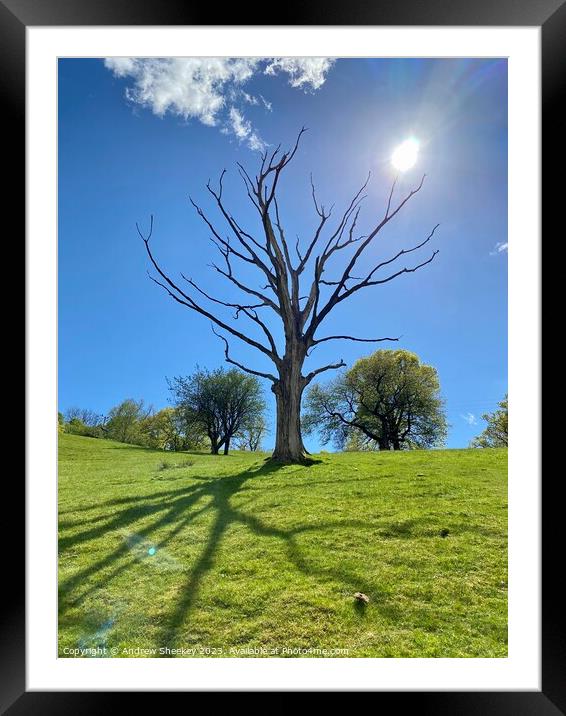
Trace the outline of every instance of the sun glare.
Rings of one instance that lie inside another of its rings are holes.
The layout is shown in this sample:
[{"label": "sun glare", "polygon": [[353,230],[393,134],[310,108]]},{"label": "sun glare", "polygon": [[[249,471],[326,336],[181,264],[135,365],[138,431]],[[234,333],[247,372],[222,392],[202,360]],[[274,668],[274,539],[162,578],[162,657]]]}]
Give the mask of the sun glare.
[{"label": "sun glare", "polygon": [[405,171],[413,167],[417,161],[419,149],[419,143],[416,139],[411,137],[400,144],[393,152],[391,160],[394,167],[400,171]]}]

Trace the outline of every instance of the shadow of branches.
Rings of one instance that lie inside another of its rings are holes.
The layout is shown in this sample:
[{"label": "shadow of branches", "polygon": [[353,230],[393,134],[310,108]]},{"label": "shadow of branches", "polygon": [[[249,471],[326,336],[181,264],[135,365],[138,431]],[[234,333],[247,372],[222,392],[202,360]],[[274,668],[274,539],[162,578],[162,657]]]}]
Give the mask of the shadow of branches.
[{"label": "shadow of branches", "polygon": [[[335,579],[351,591],[361,590],[371,592],[378,601],[378,607],[390,615],[385,596],[375,584],[370,584],[362,575],[349,572],[345,567],[317,566],[307,559],[298,541],[299,536],[306,533],[348,527],[363,531],[369,525],[358,520],[343,520],[283,528],[264,523],[256,516],[234,506],[232,500],[248,481],[264,478],[282,468],[280,464],[267,461],[239,473],[210,479],[198,478],[197,484],[172,490],[161,490],[150,495],[111,500],[92,507],[92,509],[123,507],[120,512],[108,518],[95,516],[82,522],[87,529],[68,535],[64,532],[77,526],[77,522],[61,521],[60,526],[62,534],[59,541],[60,554],[110,533],[133,529],[138,521],[156,517],[151,523],[140,526],[135,530],[136,540],[150,539],[153,533],[167,526],[172,528],[154,544],[156,550],[163,548],[198,516],[209,512],[213,513],[212,523],[199,556],[191,567],[173,608],[163,621],[156,644],[174,646],[180,635],[180,629],[195,606],[203,578],[213,568],[218,550],[227,531],[234,523],[243,525],[258,537],[275,538],[281,541],[290,562],[298,571],[315,580]],[[61,615],[72,606],[78,606],[87,596],[131,567],[139,559],[131,553],[131,545],[126,541],[104,557],[95,561],[61,582],[59,602]]]}]

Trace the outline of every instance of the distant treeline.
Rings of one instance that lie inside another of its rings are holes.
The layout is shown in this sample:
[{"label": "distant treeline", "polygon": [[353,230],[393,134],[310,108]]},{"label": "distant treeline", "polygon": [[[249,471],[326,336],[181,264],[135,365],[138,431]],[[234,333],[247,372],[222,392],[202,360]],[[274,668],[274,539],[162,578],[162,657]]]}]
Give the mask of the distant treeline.
[{"label": "distant treeline", "polygon": [[253,451],[260,450],[267,430],[264,414],[266,406],[258,379],[235,369],[226,370],[222,368],[212,371],[198,368],[191,376],[168,379],[173,405],[156,411],[142,399],[128,398],[111,408],[106,416],[89,409],[73,407],[58,415],[59,431],[95,438],[111,440],[169,451],[208,450],[215,454],[228,452],[231,447]]},{"label": "distant treeline", "polygon": [[[423,364],[415,354],[405,350],[379,350],[362,359],[327,383],[312,385],[306,393],[301,420],[303,434],[317,433],[324,445],[331,441],[340,451],[425,449],[444,446],[448,427],[437,372],[433,367]],[[265,416],[266,406],[261,385],[257,377],[236,369],[199,369],[191,375],[168,380],[172,406],[156,411],[143,401],[129,398],[115,406],[104,416],[87,409],[71,408],[59,416],[59,429],[70,433],[172,451],[201,450],[227,454],[231,447],[252,451],[261,450],[267,431]],[[471,442],[471,447],[498,447],[507,445],[508,405],[506,395],[494,413],[482,415],[488,427]]]}]

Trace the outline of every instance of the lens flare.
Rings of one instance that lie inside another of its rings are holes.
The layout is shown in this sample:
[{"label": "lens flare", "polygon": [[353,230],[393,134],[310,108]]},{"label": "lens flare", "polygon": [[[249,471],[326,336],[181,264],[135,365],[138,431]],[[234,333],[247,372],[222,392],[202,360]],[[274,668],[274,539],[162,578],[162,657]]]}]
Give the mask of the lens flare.
[{"label": "lens flare", "polygon": [[419,143],[415,138],[411,137],[400,144],[394,151],[391,160],[394,167],[400,171],[406,171],[414,166],[418,157],[419,147]]}]

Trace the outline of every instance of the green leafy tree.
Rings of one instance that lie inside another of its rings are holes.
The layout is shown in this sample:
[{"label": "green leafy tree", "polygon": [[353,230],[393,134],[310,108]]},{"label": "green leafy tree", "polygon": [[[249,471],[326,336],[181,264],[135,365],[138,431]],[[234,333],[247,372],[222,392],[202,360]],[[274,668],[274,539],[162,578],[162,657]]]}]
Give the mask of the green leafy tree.
[{"label": "green leafy tree", "polygon": [[220,368],[212,371],[197,368],[196,372],[187,377],[176,377],[168,382],[176,406],[189,430],[205,433],[209,437],[211,453],[217,455],[222,448],[224,454],[228,454],[232,440],[243,428],[262,416],[265,406],[262,389],[258,379],[239,370]]},{"label": "green leafy tree", "polygon": [[508,396],[506,394],[503,400],[498,403],[499,409],[491,413],[482,414],[482,419],[487,422],[487,426],[483,432],[471,442],[471,447],[477,448],[496,447],[508,447]]},{"label": "green leafy tree", "polygon": [[368,452],[375,451],[379,449],[378,445],[376,441],[366,436],[360,431],[352,431],[346,438],[343,446],[343,450],[349,452]]},{"label": "green leafy tree", "polygon": [[105,433],[108,438],[121,442],[135,444],[144,444],[143,424],[152,413],[151,407],[147,407],[143,400],[135,400],[130,398],[123,401],[119,404],[111,409],[108,414],[108,419],[105,425]]},{"label": "green leafy tree", "polygon": [[181,411],[173,407],[166,407],[142,420],[140,424],[140,431],[141,441],[144,445],[156,449],[175,451],[204,449],[206,445],[206,436],[196,425],[191,423],[187,424],[182,415]]},{"label": "green leafy tree", "polygon": [[352,368],[325,385],[315,385],[308,391],[303,425],[306,432],[319,431],[324,443],[332,440],[337,447],[346,448],[357,445],[364,449],[397,450],[409,448],[428,448],[443,445],[447,429],[437,372],[433,367],[422,364],[415,354],[405,350],[379,350],[357,361]]},{"label": "green leafy tree", "polygon": [[176,412],[174,408],[168,407],[149,415],[140,422],[140,434],[144,444],[151,448],[176,451],[181,449],[182,443],[182,439],[175,416]]}]

